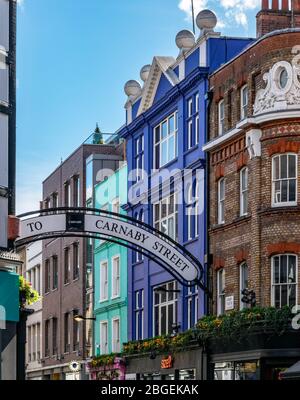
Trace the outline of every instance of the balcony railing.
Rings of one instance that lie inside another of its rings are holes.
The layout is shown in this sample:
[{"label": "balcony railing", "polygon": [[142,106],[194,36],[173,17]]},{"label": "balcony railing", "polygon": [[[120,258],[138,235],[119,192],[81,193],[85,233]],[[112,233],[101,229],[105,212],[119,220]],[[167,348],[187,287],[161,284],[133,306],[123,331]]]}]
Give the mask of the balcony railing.
[{"label": "balcony railing", "polygon": [[93,134],[88,137],[84,143],[84,144],[89,145],[117,145],[123,142],[123,139],[121,138],[116,134],[110,133],[94,132]]}]

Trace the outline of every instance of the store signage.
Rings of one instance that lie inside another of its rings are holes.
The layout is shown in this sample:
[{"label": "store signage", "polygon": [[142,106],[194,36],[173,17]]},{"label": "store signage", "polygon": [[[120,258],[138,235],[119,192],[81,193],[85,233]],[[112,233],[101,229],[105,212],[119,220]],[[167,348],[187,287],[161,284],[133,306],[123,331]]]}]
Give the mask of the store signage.
[{"label": "store signage", "polygon": [[162,359],[161,364],[161,369],[171,369],[173,366],[173,361],[174,361],[172,356],[171,355],[166,358]]},{"label": "store signage", "polygon": [[225,310],[228,311],[233,310],[234,308],[234,296],[228,296],[227,298],[226,296],[225,303]]},{"label": "store signage", "polygon": [[175,244],[159,234],[135,223],[130,221],[126,221],[122,215],[120,220],[115,217],[94,215],[90,213],[64,213],[41,216],[21,221],[20,226],[20,235],[17,242],[36,237],[55,235],[59,236],[60,231],[63,234],[71,232],[102,235],[111,238],[116,238],[127,242],[148,252],[169,270],[173,270],[175,274],[181,277],[184,281],[191,282],[197,280],[200,274],[200,267],[192,258],[187,256],[184,252],[179,251]]}]

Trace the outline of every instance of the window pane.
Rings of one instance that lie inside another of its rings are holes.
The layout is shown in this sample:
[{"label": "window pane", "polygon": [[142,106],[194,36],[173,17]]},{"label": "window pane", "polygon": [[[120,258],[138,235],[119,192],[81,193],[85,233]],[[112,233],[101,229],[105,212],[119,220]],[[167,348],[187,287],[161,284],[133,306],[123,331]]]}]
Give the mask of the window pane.
[{"label": "window pane", "polygon": [[161,144],[161,161],[160,166],[162,166],[166,164],[169,160],[168,155],[168,143],[169,142],[165,141]]},{"label": "window pane", "polygon": [[296,201],[296,180],[290,180],[289,183],[289,201]]},{"label": "window pane", "polygon": [[175,117],[174,115],[170,117],[169,120],[169,134],[173,133],[175,130]]},{"label": "window pane", "polygon": [[282,155],[280,158],[281,174],[281,179],[287,178],[287,155]]},{"label": "window pane", "polygon": [[289,166],[288,170],[289,174],[288,177],[291,178],[296,178],[296,156],[292,155],[290,155],[288,156]]},{"label": "window pane", "polygon": [[166,332],[166,327],[167,329],[166,322],[166,317],[167,319],[166,310],[166,306],[162,306],[164,307],[161,307],[161,334],[165,334]]},{"label": "window pane", "polygon": [[280,161],[279,157],[275,157],[273,161],[274,175],[274,179],[278,180],[280,176],[279,173],[279,164],[280,166],[279,159]]},{"label": "window pane", "polygon": [[283,307],[287,305],[288,305],[288,292],[287,290],[288,286],[286,285],[282,285],[281,288],[281,307]]},{"label": "window pane", "polygon": [[280,286],[275,286],[274,293],[274,304],[276,308],[280,308]]},{"label": "window pane", "polygon": [[294,307],[296,304],[296,289],[297,285],[290,285],[288,291],[289,304],[287,304],[291,307]]},{"label": "window pane", "polygon": [[172,324],[175,322],[173,317],[175,316],[173,316],[174,310],[174,304],[173,306],[172,304],[168,306],[168,333],[172,333],[173,329],[172,328]]},{"label": "window pane", "polygon": [[160,126],[159,126],[155,128],[155,143],[158,143],[160,140]]},{"label": "window pane", "polygon": [[281,202],[287,202],[288,200],[288,182],[289,181],[286,180],[282,181],[281,186]]},{"label": "window pane", "polygon": [[279,257],[274,257],[273,262],[274,267],[273,278],[273,283],[277,284],[278,282],[279,284]]},{"label": "window pane", "polygon": [[167,137],[168,133],[168,124],[166,120],[162,125],[162,134],[161,132],[162,139]]},{"label": "window pane", "polygon": [[170,137],[169,142],[169,147],[168,162],[174,159],[176,155],[175,146],[175,137],[174,135]]},{"label": "window pane", "polygon": [[287,256],[281,256],[280,274],[280,283],[286,283],[287,281]]},{"label": "window pane", "polygon": [[292,282],[296,283],[296,257],[294,256],[289,256],[288,274],[288,280],[291,284]]}]

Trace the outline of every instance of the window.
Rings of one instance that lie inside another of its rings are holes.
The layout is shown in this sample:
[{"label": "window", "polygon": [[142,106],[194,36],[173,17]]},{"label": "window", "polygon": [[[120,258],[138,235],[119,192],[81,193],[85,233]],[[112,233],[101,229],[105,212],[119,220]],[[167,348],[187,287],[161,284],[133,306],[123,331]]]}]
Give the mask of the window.
[{"label": "window", "polygon": [[37,323],[36,326],[36,358],[39,363],[41,359],[41,327],[40,323]]},{"label": "window", "polygon": [[77,315],[79,315],[79,310],[73,310],[73,347],[73,351],[77,351],[79,350],[80,332],[80,328],[79,324],[74,318]]},{"label": "window", "polygon": [[69,283],[70,279],[70,250],[69,248],[65,248],[64,253],[64,283],[67,284]]},{"label": "window", "polygon": [[120,256],[117,256],[112,258],[112,298],[115,298],[120,296]]},{"label": "window", "polygon": [[248,211],[248,168],[243,168],[240,172],[240,216],[243,216],[247,215]]},{"label": "window", "polygon": [[53,330],[52,331],[52,344],[53,348],[52,353],[53,355],[57,354],[58,350],[57,344],[58,345],[57,341],[58,335],[58,329],[57,318],[53,318],[52,321]]},{"label": "window", "polygon": [[159,288],[154,288],[153,294],[154,298],[154,336],[157,336],[171,334],[173,331],[173,325],[177,323],[177,307],[178,293],[176,292],[177,288],[177,282],[174,281],[160,286],[159,287],[160,290],[156,290]]},{"label": "window", "polygon": [[71,187],[70,182],[66,182],[64,188],[64,195],[65,203],[65,207],[71,207]]},{"label": "window", "polygon": [[187,122],[188,142],[187,146],[189,150],[199,143],[199,94],[197,94],[190,98],[187,102]]},{"label": "window", "polygon": [[249,289],[249,271],[247,263],[242,263],[240,266],[240,310],[242,310],[248,307],[249,307],[249,305],[245,303],[242,302],[243,294],[242,295],[243,290],[248,289]]},{"label": "window", "polygon": [[160,124],[154,129],[154,166],[157,170],[162,167],[176,158],[178,153],[177,145],[178,125],[178,114],[179,113],[175,112]]},{"label": "window", "polygon": [[144,177],[144,135],[140,135],[135,141],[135,167],[137,175],[137,182],[143,179]]},{"label": "window", "polygon": [[70,352],[70,341],[71,343],[70,336],[70,315],[69,313],[65,313],[64,318],[64,352],[66,353]]},{"label": "window", "polygon": [[223,135],[225,131],[225,105],[224,100],[221,100],[218,105],[218,130],[219,136]]},{"label": "window", "polygon": [[119,198],[117,198],[113,200],[112,203],[112,212],[119,214],[120,212],[120,203]]},{"label": "window", "polygon": [[117,318],[112,320],[112,352],[115,353],[119,353],[120,351],[120,320]]},{"label": "window", "polygon": [[144,338],[144,289],[142,289],[135,292],[135,340],[143,340]]},{"label": "window", "polygon": [[[143,259],[143,254],[141,252],[135,251],[133,253],[133,263],[137,263],[142,261]],[[139,210],[141,211],[136,212],[134,216],[135,219],[141,222],[144,222],[144,210]]]},{"label": "window", "polygon": [[100,322],[100,350],[101,354],[108,354],[108,323],[106,322]]},{"label": "window", "polygon": [[247,117],[248,107],[248,86],[246,85],[242,87],[240,92],[241,102],[241,120],[245,119]]},{"label": "window", "polygon": [[298,261],[296,255],[277,255],[272,258],[272,306],[277,308],[281,308],[287,306],[294,307],[297,303],[297,297],[298,267]]},{"label": "window", "polygon": [[45,262],[45,293],[49,293],[50,289],[51,276],[50,275],[50,262],[51,261],[47,260]]},{"label": "window", "polygon": [[199,205],[199,186],[198,181],[193,182],[195,183],[189,185],[188,187],[187,206],[186,205],[187,211],[186,210],[187,215],[187,240],[191,240],[199,235],[199,214],[200,210]]},{"label": "window", "polygon": [[192,288],[188,288],[187,302],[188,308],[188,316],[187,314],[188,322],[187,320],[188,325],[188,329],[190,329],[194,327],[198,320],[199,316],[198,317],[199,309],[199,301],[198,290],[197,286]]},{"label": "window", "polygon": [[108,300],[108,262],[106,261],[100,263],[100,301],[104,301]]},{"label": "window", "polygon": [[46,320],[45,323],[45,357],[49,357],[50,355],[50,343],[49,339],[50,331],[50,320]]},{"label": "window", "polygon": [[272,172],[273,188],[272,205],[274,206],[297,205],[297,154],[281,154],[273,157],[272,164]]},{"label": "window", "polygon": [[74,207],[80,207],[80,180],[79,176],[75,176],[73,179],[73,190],[74,196],[73,201]]},{"label": "window", "polygon": [[79,268],[80,270],[79,263],[79,245],[78,243],[74,243],[73,246],[73,280],[77,279],[79,276]]},{"label": "window", "polygon": [[218,224],[224,224],[225,222],[225,179],[223,178],[221,178],[218,183]]},{"label": "window", "polygon": [[217,314],[219,315],[223,315],[225,312],[225,273],[224,269],[220,269],[217,273]]},{"label": "window", "polygon": [[178,233],[178,212],[177,195],[173,194],[170,196],[165,198],[158,203],[154,204],[154,225],[156,229],[164,233],[172,238],[176,240]]},{"label": "window", "polygon": [[57,208],[58,206],[58,193],[53,193],[52,196],[52,206],[53,208]]},{"label": "window", "polygon": [[54,290],[58,288],[58,260],[57,256],[53,256],[52,259],[52,273],[53,277],[52,284],[52,289]]}]

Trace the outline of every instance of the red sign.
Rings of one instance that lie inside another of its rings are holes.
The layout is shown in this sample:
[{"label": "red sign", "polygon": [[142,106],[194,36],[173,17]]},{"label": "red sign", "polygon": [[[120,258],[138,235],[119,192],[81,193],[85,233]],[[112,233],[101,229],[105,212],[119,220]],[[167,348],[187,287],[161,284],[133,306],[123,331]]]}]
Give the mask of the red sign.
[{"label": "red sign", "polygon": [[173,357],[171,356],[167,357],[169,358],[162,359],[161,364],[161,369],[171,369],[173,366]]}]

